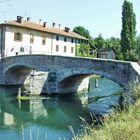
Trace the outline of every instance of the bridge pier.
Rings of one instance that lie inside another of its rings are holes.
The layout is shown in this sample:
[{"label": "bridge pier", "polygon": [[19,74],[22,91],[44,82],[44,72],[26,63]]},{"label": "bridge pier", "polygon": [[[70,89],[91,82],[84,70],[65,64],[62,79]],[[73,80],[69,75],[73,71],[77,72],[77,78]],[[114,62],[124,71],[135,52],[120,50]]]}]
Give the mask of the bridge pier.
[{"label": "bridge pier", "polygon": [[27,91],[31,96],[33,95],[50,94],[65,94],[74,93],[82,91],[88,90],[89,82],[89,76],[74,76],[67,78],[64,80],[60,82],[58,78],[57,80],[57,75],[51,73],[39,71],[40,72],[35,72],[35,73],[28,76],[28,77],[23,84],[21,88],[23,92],[24,91]]},{"label": "bridge pier", "polygon": [[39,72],[35,72],[29,75],[25,81],[24,82],[21,88],[22,88],[22,91],[26,91],[30,94],[28,95],[39,95],[43,93],[47,93],[47,84],[48,72],[44,72],[40,71]]}]

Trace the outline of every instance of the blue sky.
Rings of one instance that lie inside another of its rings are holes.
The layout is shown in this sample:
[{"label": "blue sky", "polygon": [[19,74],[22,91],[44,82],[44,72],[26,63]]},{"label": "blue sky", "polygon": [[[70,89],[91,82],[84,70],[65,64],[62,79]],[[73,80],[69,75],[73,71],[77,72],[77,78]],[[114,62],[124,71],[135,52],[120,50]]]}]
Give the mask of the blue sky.
[{"label": "blue sky", "polygon": [[[91,36],[96,37],[101,33],[102,34],[104,38],[116,37],[120,37],[121,28],[121,16],[123,0],[21,0],[0,0],[0,22],[2,22],[5,20],[9,20],[16,19],[16,16],[19,15],[26,17],[28,16],[31,17],[32,21],[37,22],[42,18],[42,22],[46,21],[50,26],[54,21],[57,24],[61,24],[63,28],[64,27],[67,26],[71,28],[72,30],[75,26],[79,26],[79,25],[84,27],[90,31]],[[137,33],[140,34],[140,0],[130,0],[133,4],[134,11],[136,15],[137,21]]]}]

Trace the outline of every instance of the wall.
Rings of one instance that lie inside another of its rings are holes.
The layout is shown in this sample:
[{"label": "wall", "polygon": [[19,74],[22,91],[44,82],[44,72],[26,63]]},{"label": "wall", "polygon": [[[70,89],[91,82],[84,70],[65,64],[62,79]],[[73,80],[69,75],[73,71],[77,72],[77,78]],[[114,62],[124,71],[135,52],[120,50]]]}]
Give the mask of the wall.
[{"label": "wall", "polygon": [[[26,54],[51,54],[51,39],[52,35],[50,34],[45,33],[33,30],[26,29],[22,28],[14,27],[7,27],[6,29],[5,46],[6,50],[5,48],[5,55],[8,56],[12,56],[16,55],[16,53],[17,51],[19,55]],[[16,33],[17,32],[21,33],[23,34],[23,38],[22,41],[14,41],[14,33]],[[34,43],[30,43],[30,34],[33,34],[34,36]],[[46,37],[46,45],[42,45],[42,36]],[[20,48],[23,47],[25,51],[26,52],[20,52]]]},{"label": "wall", "polygon": [[108,59],[115,59],[115,52],[112,50],[108,52]]},{"label": "wall", "polygon": [[[8,26],[10,27],[6,27],[5,35],[3,33],[3,36],[5,36],[5,40],[5,44],[2,45],[5,46],[5,51],[4,49],[5,56],[15,56],[17,52],[19,54],[17,55],[34,54],[46,54],[50,55],[51,54],[55,55],[70,56],[75,56],[75,51],[76,41],[74,40],[77,40],[73,38],[73,44],[71,41],[72,38],[70,37],[66,37],[67,39],[66,43],[64,40],[64,36],[58,35],[59,36],[59,40],[57,42],[56,37],[57,35],[49,33],[43,32],[38,31],[24,28],[16,27]],[[23,34],[22,41],[14,41],[14,33],[17,33],[15,32],[21,33]],[[42,36],[45,37],[46,37],[46,44],[44,45],[42,45]],[[34,43],[30,43],[30,35],[34,35]],[[59,47],[59,51],[57,53],[56,49],[56,45],[60,46]],[[20,49],[22,47],[24,48],[24,52],[21,52]],[[66,46],[66,52],[64,52],[64,46]],[[73,53],[71,53],[71,49],[73,46]],[[3,41],[1,40],[0,40],[1,43]],[[0,31],[1,33],[1,29]]]},{"label": "wall", "polygon": [[[75,43],[75,39],[73,39],[73,44],[71,41],[72,38],[68,37],[67,38],[66,36],[67,40],[68,41],[64,42],[64,36],[62,36],[58,35],[59,36],[59,40],[57,42],[56,37],[57,35],[53,35],[53,54],[55,55],[70,56],[75,56],[75,48],[76,44]],[[56,49],[56,45],[60,46],[59,47],[59,51],[57,53]],[[66,46],[66,52],[64,52],[64,46]],[[71,53],[71,49],[73,46],[73,53]]]}]

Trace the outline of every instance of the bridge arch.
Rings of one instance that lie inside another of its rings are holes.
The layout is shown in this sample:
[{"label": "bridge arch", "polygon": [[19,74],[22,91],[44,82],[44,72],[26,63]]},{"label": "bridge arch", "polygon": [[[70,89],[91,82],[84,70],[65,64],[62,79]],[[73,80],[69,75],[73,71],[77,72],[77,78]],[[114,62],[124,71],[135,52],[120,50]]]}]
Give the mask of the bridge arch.
[{"label": "bridge arch", "polygon": [[60,81],[58,85],[59,91],[59,92],[63,94],[64,93],[73,93],[84,90],[87,90],[89,85],[89,78],[90,74],[73,74],[75,75],[71,75],[67,77],[66,77],[62,80]]},{"label": "bridge arch", "polygon": [[24,82],[31,73],[32,73],[33,69],[30,65],[17,64],[13,64],[15,65],[12,65],[6,68],[4,74],[5,74],[4,76],[6,81],[4,81],[8,84],[12,83],[12,85],[20,85],[24,83]]}]

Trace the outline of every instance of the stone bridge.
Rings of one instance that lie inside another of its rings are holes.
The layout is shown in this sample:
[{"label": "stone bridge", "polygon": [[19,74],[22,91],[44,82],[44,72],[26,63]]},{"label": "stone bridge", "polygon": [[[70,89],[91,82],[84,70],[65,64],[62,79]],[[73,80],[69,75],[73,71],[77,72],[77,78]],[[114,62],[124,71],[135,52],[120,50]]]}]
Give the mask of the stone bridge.
[{"label": "stone bridge", "polygon": [[[41,88],[39,92],[56,93],[76,92],[82,88],[87,88],[87,77],[92,74],[99,75],[112,80],[125,88],[128,83],[136,81],[136,82],[140,82],[140,67],[137,63],[131,62],[127,62],[114,60],[96,59],[72,57],[56,56],[46,55],[23,55],[19,56],[16,56],[4,58],[0,60],[0,76],[1,74],[0,83],[2,85],[21,85],[25,84],[25,81],[30,84],[27,86],[32,86],[29,88],[34,88],[34,92],[35,91],[39,88]],[[32,82],[34,84],[30,85]]]}]

